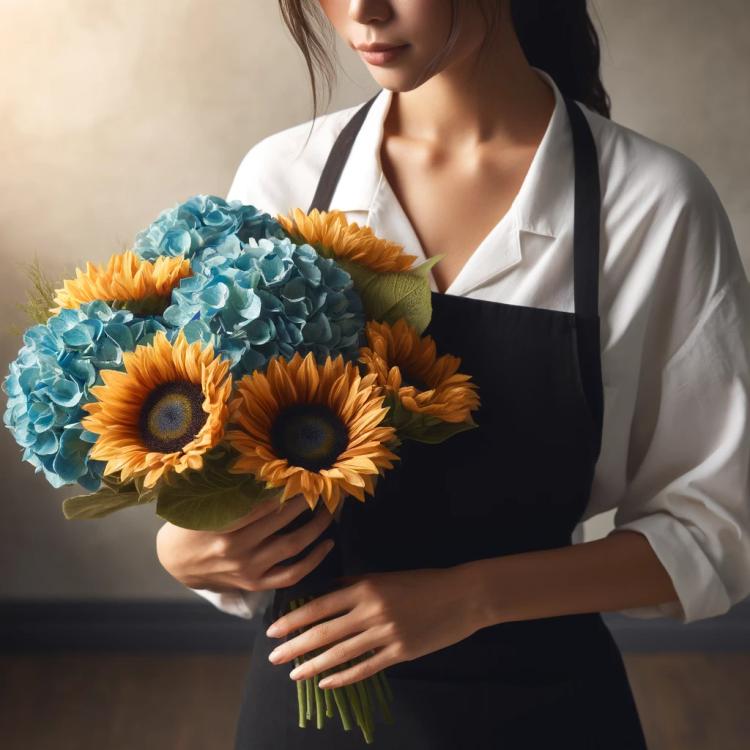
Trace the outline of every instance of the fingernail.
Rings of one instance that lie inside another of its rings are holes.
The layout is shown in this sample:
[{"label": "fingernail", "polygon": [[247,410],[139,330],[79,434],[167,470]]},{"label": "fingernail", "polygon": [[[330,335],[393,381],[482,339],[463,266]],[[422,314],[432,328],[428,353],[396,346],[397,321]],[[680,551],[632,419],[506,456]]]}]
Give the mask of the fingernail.
[{"label": "fingernail", "polygon": [[280,635],[280,629],[277,624],[273,624],[269,626],[266,632],[266,635],[272,637]]},{"label": "fingernail", "polygon": [[269,661],[274,662],[279,658],[279,649],[274,649],[268,656]]},{"label": "fingernail", "polygon": [[295,667],[289,674],[290,678],[295,679],[296,679],[298,675],[299,675],[301,670],[300,667]]}]

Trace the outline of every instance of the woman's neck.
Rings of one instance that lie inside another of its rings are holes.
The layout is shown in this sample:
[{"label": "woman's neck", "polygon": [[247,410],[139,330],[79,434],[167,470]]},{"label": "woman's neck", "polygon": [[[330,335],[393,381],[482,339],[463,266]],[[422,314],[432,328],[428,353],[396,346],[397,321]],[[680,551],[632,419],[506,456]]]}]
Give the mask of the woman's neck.
[{"label": "woman's neck", "polygon": [[388,134],[403,137],[428,148],[434,146],[437,154],[442,148],[457,154],[463,151],[469,156],[488,144],[493,148],[538,142],[549,121],[555,102],[554,92],[529,64],[511,24],[504,21],[499,24],[493,39],[488,42],[482,59],[478,61],[476,54],[458,60],[449,67],[430,77],[425,83],[409,91],[395,92],[384,125]]}]

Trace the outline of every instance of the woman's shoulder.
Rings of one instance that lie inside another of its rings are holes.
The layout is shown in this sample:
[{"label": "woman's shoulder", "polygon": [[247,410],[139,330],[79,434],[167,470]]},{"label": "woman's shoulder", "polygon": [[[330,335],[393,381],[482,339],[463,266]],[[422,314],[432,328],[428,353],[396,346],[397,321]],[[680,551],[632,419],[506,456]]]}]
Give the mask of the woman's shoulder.
[{"label": "woman's shoulder", "polygon": [[227,196],[227,200],[240,200],[244,203],[249,203],[269,213],[286,213],[293,207],[300,207],[305,211],[311,201],[319,178],[329,152],[336,138],[347,122],[361,104],[357,104],[331,112],[325,113],[267,135],[252,146],[243,157],[236,172]]},{"label": "woman's shoulder", "polygon": [[595,138],[599,155],[603,202],[631,202],[639,204],[642,211],[651,211],[662,207],[671,211],[698,206],[708,209],[720,203],[716,190],[701,166],[689,156],[675,148],[656,140],[621,123],[586,108],[585,112]]},{"label": "woman's shoulder", "polygon": [[598,150],[602,191],[603,269],[606,304],[611,309],[650,312],[651,319],[658,322],[663,334],[672,338],[662,342],[664,353],[673,353],[690,332],[710,313],[715,302],[736,283],[738,288],[747,284],[742,262],[730,220],[713,184],[699,164],[684,153],[622,124],[586,110]]},{"label": "woman's shoulder", "polygon": [[640,268],[644,263],[658,275],[658,270],[669,267],[671,274],[678,274],[680,266],[691,279],[715,282],[740,273],[742,266],[732,227],[724,206],[712,182],[698,163],[682,152],[622,124],[586,110],[599,153],[602,200],[602,218],[607,254],[631,259],[631,263],[615,263],[612,257],[609,261],[616,266]]}]

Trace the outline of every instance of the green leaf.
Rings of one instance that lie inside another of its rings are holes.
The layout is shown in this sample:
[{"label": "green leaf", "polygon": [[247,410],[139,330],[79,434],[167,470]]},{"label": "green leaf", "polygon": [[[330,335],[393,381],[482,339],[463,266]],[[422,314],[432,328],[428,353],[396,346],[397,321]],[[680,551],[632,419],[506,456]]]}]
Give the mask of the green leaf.
[{"label": "green leaf", "polygon": [[230,475],[219,472],[186,472],[180,475],[172,475],[159,486],[156,512],[158,516],[180,527],[196,530],[220,531],[232,522],[250,512],[260,502],[273,495],[280,495],[281,489],[268,490],[250,475]]},{"label": "green leaf", "polygon": [[74,496],[64,500],[62,506],[63,514],[67,520],[84,520],[101,518],[123,508],[139,504],[140,500],[138,492],[134,490],[128,491],[115,490],[106,486],[91,494]]},{"label": "green leaf", "polygon": [[419,265],[410,269],[410,271],[424,277],[429,281],[428,273],[434,265],[445,257],[444,254],[438,254],[427,259]]},{"label": "green leaf", "polygon": [[421,442],[434,444],[442,442],[454,435],[479,426],[471,419],[458,423],[445,421],[431,415],[414,412],[405,408],[397,397],[389,392],[384,401],[384,405],[391,407],[387,417],[389,423],[397,428],[398,435],[402,439],[409,439]]},{"label": "green leaf", "polygon": [[161,485],[159,482],[152,488],[146,488],[144,485],[145,475],[134,478],[132,483],[136,492],[138,493],[140,503],[152,502],[158,499],[158,496]]},{"label": "green leaf", "polygon": [[123,482],[118,474],[102,476],[102,487],[97,491],[90,494],[71,497],[63,501],[63,513],[68,520],[91,519],[100,518],[121,509],[135,505],[149,503],[156,499],[158,491],[158,486],[150,489],[145,489],[143,476]]},{"label": "green leaf", "polygon": [[404,438],[432,444],[440,443],[458,433],[478,427],[476,423],[466,421],[458,423],[442,421],[432,424],[420,424],[418,420],[414,420],[409,426],[408,430],[402,434]]},{"label": "green leaf", "polygon": [[432,315],[431,291],[427,271],[444,256],[434,256],[415,268],[406,271],[394,272],[376,272],[360,264],[338,258],[337,263],[352,276],[355,289],[360,296],[367,318],[388,323],[392,326],[399,318],[403,318],[421,334],[429,323]]},{"label": "green leaf", "polygon": [[116,492],[127,491],[133,490],[134,486],[134,481],[131,479],[123,482],[120,477],[119,473],[115,474],[103,475],[101,478],[102,485]]}]

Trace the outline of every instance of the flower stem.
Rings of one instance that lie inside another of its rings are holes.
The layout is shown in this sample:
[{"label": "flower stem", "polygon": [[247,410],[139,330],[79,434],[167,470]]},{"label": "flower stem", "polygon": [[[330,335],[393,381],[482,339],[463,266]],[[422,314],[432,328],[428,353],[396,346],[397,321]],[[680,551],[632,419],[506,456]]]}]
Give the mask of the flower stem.
[{"label": "flower stem", "polygon": [[311,721],[312,718],[313,690],[312,680],[309,677],[304,680],[305,685],[306,701],[306,718]]},{"label": "flower stem", "polygon": [[393,693],[387,678],[385,671],[379,671],[378,675],[383,686],[388,701],[392,703],[394,699]]},{"label": "flower stem", "polygon": [[364,716],[357,690],[353,684],[347,684],[344,687],[357,719],[357,723],[364,735],[365,739],[368,744],[372,742],[373,739]]},{"label": "flower stem", "polygon": [[[361,720],[360,727],[364,735],[367,744],[374,742],[374,721],[371,708],[370,698],[365,688],[362,680],[346,686],[351,689],[349,698],[354,700],[359,708]],[[356,664],[365,657],[359,657],[350,660],[349,665]]]},{"label": "flower stem", "polygon": [[347,706],[346,693],[344,688],[338,687],[340,688],[333,688],[333,696],[345,731],[350,731],[352,727],[352,723]]},{"label": "flower stem", "polygon": [[[323,690],[324,694],[325,703],[326,709],[326,717],[333,717],[333,708],[332,689],[328,688]],[[325,670],[322,674],[322,676],[326,676],[328,674],[328,670]]]},{"label": "flower stem", "polygon": [[[303,703],[304,699],[304,685],[302,684],[302,680],[297,680],[297,725],[304,729],[307,725],[307,721],[305,717],[305,711]],[[294,666],[297,667],[305,661],[304,656],[294,656]],[[289,611],[295,609],[299,606],[296,599],[292,599],[289,603]]]},{"label": "flower stem", "polygon": [[[387,704],[393,700],[393,693],[382,670],[362,680],[336,688],[322,689],[318,682],[325,676],[336,673],[339,669],[330,669],[303,680],[297,680],[298,723],[303,729],[312,717],[314,700],[316,727],[322,729],[325,723],[325,717],[334,717],[333,705],[335,704],[345,731],[350,731],[353,726],[349,710],[351,708],[357,724],[360,728],[367,744],[372,744],[374,740],[375,713],[374,706],[376,701],[380,706],[386,722],[392,724],[394,719]],[[316,649],[308,653],[294,657],[295,666],[302,664],[323,651],[323,649]],[[289,612],[297,608],[314,597],[303,597],[289,601]],[[351,660],[341,667],[353,665],[372,655],[372,650],[366,655],[362,655]],[[293,635],[303,632],[303,629],[297,629]]]},{"label": "flower stem", "polygon": [[[298,705],[298,724],[301,728],[305,728],[306,722],[303,706],[303,700],[304,692],[302,683],[298,680],[296,684]],[[295,667],[299,666],[303,660],[299,657],[295,657],[294,662]]]},{"label": "flower stem", "polygon": [[381,683],[380,676],[381,673],[375,673],[372,677],[372,685],[378,702],[380,706],[386,722],[393,725],[393,719],[388,702]]},{"label": "flower stem", "polygon": [[319,674],[314,674],[312,680],[313,680],[316,709],[316,726],[318,729],[322,729],[324,724],[324,703],[322,691],[318,684],[319,680]]},{"label": "flower stem", "polygon": [[[316,673],[310,679],[312,682],[314,691],[316,718],[316,726],[318,729],[322,729],[324,724],[324,700],[323,691],[319,685],[320,675]],[[322,649],[315,649],[310,652],[310,657],[313,658],[322,652]]]},{"label": "flower stem", "polygon": [[[360,680],[355,683],[354,684],[359,696],[367,731],[371,734],[374,730],[374,720],[373,718],[370,697],[365,688],[364,681]],[[362,658],[355,658],[354,663],[362,662]]]}]

